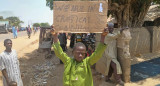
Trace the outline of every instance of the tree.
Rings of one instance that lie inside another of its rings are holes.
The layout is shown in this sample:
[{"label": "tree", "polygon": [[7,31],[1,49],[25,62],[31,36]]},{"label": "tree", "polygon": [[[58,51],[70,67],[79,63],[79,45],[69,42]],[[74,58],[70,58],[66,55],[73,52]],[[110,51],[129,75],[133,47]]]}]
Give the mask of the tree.
[{"label": "tree", "polygon": [[46,0],[46,6],[47,6],[51,9],[49,10],[53,10],[53,1],[72,1],[70,0]]},{"label": "tree", "polygon": [[111,8],[111,11],[113,15],[114,15],[117,20],[117,22],[119,27],[141,27],[143,23],[143,20],[148,11],[149,8],[151,4],[152,0],[109,0],[109,8]]},{"label": "tree", "polygon": [[8,21],[2,17],[4,16],[0,16],[0,21]]},{"label": "tree", "polygon": [[160,4],[160,0],[154,0],[152,1],[156,4]]},{"label": "tree", "polygon": [[33,26],[36,27],[40,27],[40,23],[34,23]]},{"label": "tree", "polygon": [[21,23],[25,23],[18,18],[19,17],[7,17],[6,19],[8,20],[11,26],[20,26]]},{"label": "tree", "polygon": [[0,16],[0,20],[3,20],[3,16]]},{"label": "tree", "polygon": [[49,27],[50,26],[49,23],[41,23],[40,26],[43,27]]},{"label": "tree", "polygon": [[[108,0],[109,10],[110,8],[109,13],[110,13],[114,16],[115,16],[116,19],[118,24],[118,27],[141,27],[143,23],[144,18],[147,13],[150,6],[152,2],[155,3],[160,4],[160,0]],[[51,11],[53,8],[53,1],[60,1],[58,0],[46,0],[46,4],[49,8],[50,6]]]}]

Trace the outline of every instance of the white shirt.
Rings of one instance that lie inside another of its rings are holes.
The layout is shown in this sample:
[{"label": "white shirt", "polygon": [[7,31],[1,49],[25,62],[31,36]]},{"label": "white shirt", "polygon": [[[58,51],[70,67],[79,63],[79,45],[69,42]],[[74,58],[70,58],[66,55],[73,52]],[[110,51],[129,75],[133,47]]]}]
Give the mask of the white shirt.
[{"label": "white shirt", "polygon": [[[9,79],[9,81],[13,81],[17,82],[17,86],[23,86],[22,79],[21,80],[21,75],[19,65],[19,61],[17,57],[17,54],[15,50],[12,50],[12,51],[8,53],[8,52],[5,51],[0,54],[0,70],[6,69],[7,74]],[[6,86],[7,86],[6,83],[6,81],[4,77],[3,78],[3,85]]]}]

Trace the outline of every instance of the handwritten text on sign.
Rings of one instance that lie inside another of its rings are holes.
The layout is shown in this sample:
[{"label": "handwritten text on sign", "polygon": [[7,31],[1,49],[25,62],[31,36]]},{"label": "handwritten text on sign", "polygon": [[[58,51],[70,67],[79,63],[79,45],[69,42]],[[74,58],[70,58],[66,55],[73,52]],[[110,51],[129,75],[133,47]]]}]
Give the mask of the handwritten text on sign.
[{"label": "handwritten text on sign", "polygon": [[61,31],[68,32],[101,32],[105,26],[107,21],[107,2],[105,1],[55,1],[53,7],[54,5],[54,25],[56,29],[56,31],[63,32]]}]

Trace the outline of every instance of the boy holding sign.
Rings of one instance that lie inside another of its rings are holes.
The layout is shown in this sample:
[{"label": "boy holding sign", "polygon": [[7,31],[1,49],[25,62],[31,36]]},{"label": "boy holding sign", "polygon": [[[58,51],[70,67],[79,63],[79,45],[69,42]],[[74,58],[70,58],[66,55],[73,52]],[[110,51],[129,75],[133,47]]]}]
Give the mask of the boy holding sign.
[{"label": "boy holding sign", "polygon": [[99,45],[95,51],[92,55],[86,58],[85,59],[86,53],[86,48],[84,44],[79,42],[75,44],[74,48],[73,49],[73,54],[74,58],[72,58],[68,57],[66,53],[64,53],[62,49],[58,40],[58,36],[57,33],[55,33],[54,29],[51,31],[52,35],[54,38],[54,42],[53,46],[56,56],[61,59],[64,64],[65,68],[63,78],[63,86],[93,86],[93,82],[91,69],[90,66],[97,62],[102,56],[102,55],[105,50],[107,46],[107,45],[104,44],[104,41],[105,37],[108,33],[108,29],[106,27],[101,35],[101,39]]}]

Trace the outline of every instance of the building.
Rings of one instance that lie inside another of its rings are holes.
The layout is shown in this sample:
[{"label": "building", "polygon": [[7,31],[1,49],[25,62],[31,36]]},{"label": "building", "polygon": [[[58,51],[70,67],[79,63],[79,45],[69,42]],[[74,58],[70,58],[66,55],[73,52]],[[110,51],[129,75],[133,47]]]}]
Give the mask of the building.
[{"label": "building", "polygon": [[8,33],[9,25],[9,21],[0,21],[0,33]]}]

